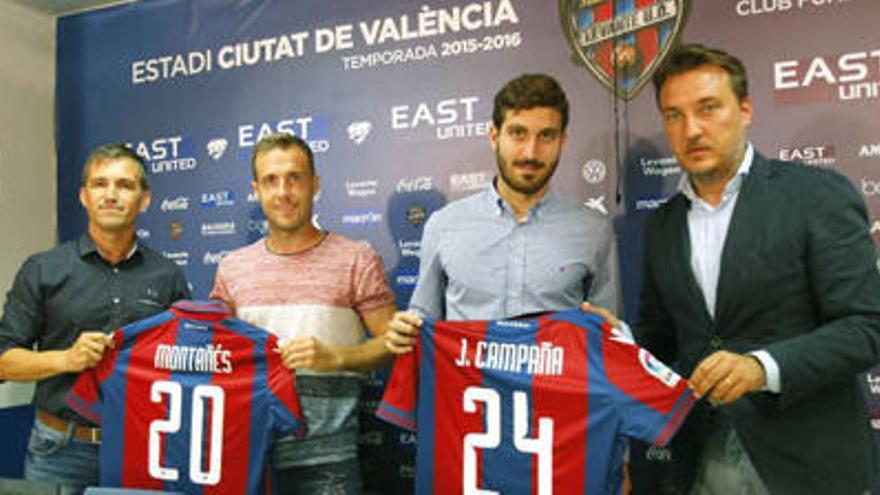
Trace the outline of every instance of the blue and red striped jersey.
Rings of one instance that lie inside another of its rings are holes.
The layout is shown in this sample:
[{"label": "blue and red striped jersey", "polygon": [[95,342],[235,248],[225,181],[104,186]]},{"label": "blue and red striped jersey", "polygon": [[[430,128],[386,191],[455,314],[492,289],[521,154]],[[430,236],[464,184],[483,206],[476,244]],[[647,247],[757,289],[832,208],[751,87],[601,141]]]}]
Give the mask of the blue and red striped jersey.
[{"label": "blue and red striped jersey", "polygon": [[524,320],[474,321],[425,321],[415,351],[398,357],[377,414],[383,419],[411,430],[417,430],[416,491],[420,494],[484,493],[597,494],[619,493],[626,436],[663,445],[673,436],[695,400],[685,381],[624,334],[594,315],[575,310]]},{"label": "blue and red striped jersey", "polygon": [[156,316],[127,325],[114,332],[115,347],[107,351],[98,366],[81,374],[67,398],[69,405],[85,417],[101,424],[100,477],[102,486],[151,489],[200,494],[271,493],[272,489],[267,460],[275,434],[305,434],[305,427],[292,373],[284,367],[278,354],[276,336],[232,317],[222,302],[181,301]]}]

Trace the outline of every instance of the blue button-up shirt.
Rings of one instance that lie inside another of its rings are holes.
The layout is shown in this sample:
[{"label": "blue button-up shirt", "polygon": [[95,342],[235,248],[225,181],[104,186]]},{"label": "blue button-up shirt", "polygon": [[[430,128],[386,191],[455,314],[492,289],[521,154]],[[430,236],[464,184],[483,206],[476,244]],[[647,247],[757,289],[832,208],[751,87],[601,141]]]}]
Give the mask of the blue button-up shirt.
[{"label": "blue button-up shirt", "polygon": [[485,191],[451,203],[431,216],[425,226],[422,242],[419,279],[410,303],[410,310],[424,317],[449,320],[496,319],[577,307],[584,299],[617,312],[619,295],[618,264],[615,238],[610,221],[598,213],[549,192],[519,221],[509,205],[492,186]]},{"label": "blue button-up shirt", "polygon": [[715,315],[716,292],[720,273],[721,256],[729,226],[743,180],[749,174],[754,152],[750,144],[735,175],[725,186],[719,205],[713,206],[699,197],[693,187],[688,174],[682,175],[679,185],[679,191],[692,202],[687,216],[691,249],[691,264],[694,275],[702,291],[710,315]]}]

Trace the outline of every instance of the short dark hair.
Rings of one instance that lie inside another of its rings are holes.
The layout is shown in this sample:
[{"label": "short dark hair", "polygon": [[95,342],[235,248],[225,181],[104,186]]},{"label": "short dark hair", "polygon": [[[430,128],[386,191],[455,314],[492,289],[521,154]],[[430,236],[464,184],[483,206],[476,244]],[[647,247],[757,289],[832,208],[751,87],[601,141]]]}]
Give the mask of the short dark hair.
[{"label": "short dark hair", "polygon": [[705,65],[712,65],[723,69],[729,76],[731,88],[740,103],[749,95],[746,69],[740,60],[733,55],[719,49],[710,48],[699,44],[685,44],[674,49],[669,55],[667,59],[654,75],[652,80],[655,91],[655,102],[660,107],[660,93],[664,84],[669,77],[685,73]]},{"label": "short dark hair", "polygon": [[92,168],[96,165],[111,160],[128,159],[136,163],[138,170],[138,179],[141,189],[146,191],[150,190],[143,159],[129,147],[122,143],[110,143],[98,147],[91,151],[86,160],[82,170],[81,181],[81,187],[86,187]]},{"label": "short dark hair", "polygon": [[501,129],[507,111],[529,109],[537,107],[550,107],[559,111],[562,118],[562,130],[566,129],[569,119],[569,105],[565,93],[557,81],[551,75],[539,74],[524,74],[510,81],[498,91],[494,98],[493,123],[496,129]]},{"label": "short dark hair", "polygon": [[267,135],[259,140],[253,149],[251,157],[251,163],[253,179],[257,181],[256,164],[256,160],[259,156],[275,149],[287,150],[293,148],[299,149],[306,157],[309,170],[313,176],[315,173],[314,158],[312,150],[306,141],[299,137],[289,133],[279,132]]}]

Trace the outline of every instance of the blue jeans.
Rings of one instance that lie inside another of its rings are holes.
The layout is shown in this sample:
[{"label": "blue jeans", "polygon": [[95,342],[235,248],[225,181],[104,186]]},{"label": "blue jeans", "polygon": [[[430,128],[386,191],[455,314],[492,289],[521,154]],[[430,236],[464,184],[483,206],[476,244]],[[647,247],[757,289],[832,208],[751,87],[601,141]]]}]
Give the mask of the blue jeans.
[{"label": "blue jeans", "polygon": [[280,469],[276,471],[276,487],[278,495],[360,495],[362,491],[362,483],[359,464],[357,457],[349,460],[308,466],[297,466]]},{"label": "blue jeans", "polygon": [[51,429],[37,420],[31,432],[25,463],[25,478],[32,481],[56,484],[61,487],[61,493],[66,495],[80,494],[87,486],[97,486],[99,482],[99,445],[72,439],[72,429],[65,434]]}]

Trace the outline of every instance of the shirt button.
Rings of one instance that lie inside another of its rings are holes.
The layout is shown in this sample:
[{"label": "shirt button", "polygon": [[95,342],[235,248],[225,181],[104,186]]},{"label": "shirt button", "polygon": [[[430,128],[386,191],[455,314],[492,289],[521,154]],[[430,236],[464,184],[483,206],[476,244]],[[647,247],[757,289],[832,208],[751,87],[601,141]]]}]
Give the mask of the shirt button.
[{"label": "shirt button", "polygon": [[119,304],[120,300],[118,297],[114,297],[112,300],[114,304]]},{"label": "shirt button", "polygon": [[714,348],[718,349],[721,348],[722,344],[722,339],[718,336],[717,335],[712,337],[710,341],[710,345]]},{"label": "shirt button", "polygon": [[114,274],[118,274],[119,270],[118,268],[114,267],[113,270]]}]

